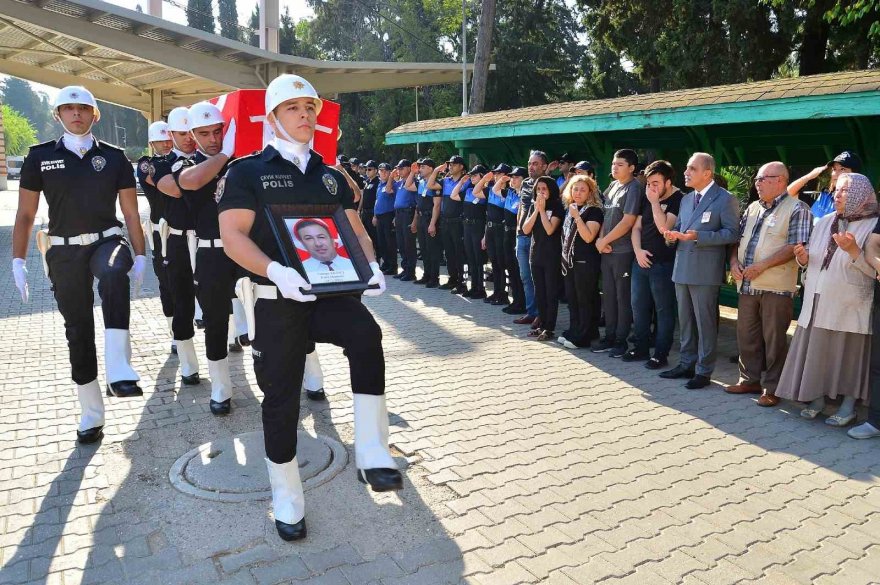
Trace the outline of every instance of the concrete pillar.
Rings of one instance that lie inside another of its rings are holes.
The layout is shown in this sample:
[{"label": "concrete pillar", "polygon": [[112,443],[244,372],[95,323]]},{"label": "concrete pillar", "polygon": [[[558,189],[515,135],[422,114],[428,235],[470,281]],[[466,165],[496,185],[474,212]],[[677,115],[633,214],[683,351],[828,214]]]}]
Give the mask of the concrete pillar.
[{"label": "concrete pillar", "polygon": [[0,109],[0,191],[5,191],[8,187],[7,182],[8,174],[8,170],[6,162],[5,139],[3,122],[2,111]]},{"label": "concrete pillar", "polygon": [[162,120],[163,116],[163,93],[161,89],[150,89],[151,109],[148,118],[149,123]]},{"label": "concrete pillar", "polygon": [[162,18],[162,10],[163,0],[148,0],[148,14],[158,18]]},{"label": "concrete pillar", "polygon": [[260,28],[260,48],[273,53],[279,53],[279,43],[280,11],[279,0],[259,0]]}]

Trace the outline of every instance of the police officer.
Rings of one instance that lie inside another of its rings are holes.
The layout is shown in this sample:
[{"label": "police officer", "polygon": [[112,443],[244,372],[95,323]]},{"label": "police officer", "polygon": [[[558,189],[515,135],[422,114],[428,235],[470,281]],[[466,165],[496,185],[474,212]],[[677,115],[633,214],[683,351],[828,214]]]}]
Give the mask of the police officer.
[{"label": "police officer", "polygon": [[181,197],[181,192],[172,174],[182,169],[185,163],[195,155],[196,145],[191,133],[189,111],[184,107],[177,107],[170,112],[168,118],[168,128],[171,134],[173,144],[172,153],[153,165],[152,181],[165,196],[164,222],[160,222],[161,247],[164,256],[167,279],[174,306],[172,332],[177,348],[183,385],[196,385],[200,383],[197,358],[194,343],[195,293],[192,262],[196,247],[195,222],[186,203]]},{"label": "police officer", "polygon": [[418,213],[419,219],[418,228],[419,248],[422,254],[424,270],[423,276],[415,282],[419,284],[423,284],[428,288],[437,288],[439,284],[440,259],[442,252],[442,242],[439,223],[441,201],[442,197],[440,191],[427,189],[428,179],[436,166],[433,160],[429,158],[424,158],[418,161],[419,177],[417,190],[418,198]]},{"label": "police officer", "polygon": [[365,165],[365,180],[362,192],[362,197],[358,209],[361,221],[365,228],[373,243],[373,248],[376,255],[377,261],[384,262],[384,257],[378,245],[377,229],[373,222],[374,210],[376,203],[377,189],[379,184],[378,171],[378,163],[374,160],[368,160]]},{"label": "police officer", "polygon": [[506,305],[510,303],[507,292],[505,271],[507,271],[504,254],[504,209],[506,190],[494,191],[495,179],[499,180],[509,174],[513,169],[505,163],[501,163],[481,178],[474,187],[474,196],[481,196],[488,192],[486,213],[487,217],[484,240],[492,268],[493,292],[485,301],[497,306]]},{"label": "police officer", "polygon": [[396,241],[401,254],[402,271],[394,276],[402,281],[415,281],[417,219],[415,214],[417,187],[414,181],[414,175],[411,162],[407,159],[401,159],[392,172],[391,179],[386,183],[385,194],[393,194],[394,200],[394,221]]},{"label": "police officer", "polygon": [[235,120],[227,128],[221,112],[217,106],[208,102],[199,102],[189,109],[190,130],[198,151],[172,173],[180,194],[194,219],[198,245],[194,270],[196,293],[203,310],[206,353],[212,389],[209,406],[213,415],[226,415],[230,413],[233,388],[228,363],[228,335],[238,267],[225,253],[220,235],[217,206],[215,195],[218,185],[235,150]]},{"label": "police officer", "polygon": [[[105,329],[105,364],[108,395],[120,397],[140,396],[139,377],[130,364],[131,347],[129,331],[130,303],[130,272],[136,291],[142,282],[147,262],[138,209],[135,179],[130,162],[121,149],[95,139],[91,132],[92,126],[100,120],[100,112],[92,93],[80,86],[68,86],[59,91],[54,104],[54,116],[65,128],[62,138],[32,146],[21,168],[19,203],[13,235],[13,276],[23,302],[28,300],[27,272],[25,258],[41,191],[49,206],[49,247],[45,259],[54,294],[64,321],[73,379],[76,384],[82,412],[77,436],[80,443],[93,443],[103,436],[104,406],[98,379],[93,310],[93,280],[97,278]],[[136,254],[134,260],[116,215],[117,198]]]},{"label": "police officer", "polygon": [[[464,255],[462,221],[463,203],[450,198],[452,191],[464,175],[465,167],[465,160],[460,156],[454,155],[447,162],[435,168],[428,180],[427,188],[441,191],[442,196],[441,211],[441,233],[447,262],[448,280],[440,289],[449,290],[454,294],[464,294],[467,290],[463,281],[463,267]],[[446,173],[448,168],[448,173],[439,183],[437,179],[440,173]]]},{"label": "police officer", "polygon": [[505,198],[504,229],[504,261],[506,268],[512,296],[512,303],[501,310],[506,313],[520,315],[527,313],[524,288],[516,255],[517,239],[517,219],[520,203],[520,193],[524,180],[528,175],[527,170],[521,167],[514,167],[508,175],[500,178],[493,187],[493,192],[500,194],[506,192]]},{"label": "police officer", "polygon": [[[155,121],[148,128],[148,141],[153,152],[152,156],[145,155],[138,160],[136,173],[150,207],[149,221],[145,222],[144,236],[150,239],[152,251],[152,262],[159,286],[159,293],[163,313],[168,322],[168,330],[171,331],[173,316],[173,303],[167,279],[161,247],[161,239],[159,233],[159,226],[163,217],[165,196],[155,187],[150,177],[151,170],[158,160],[163,158],[169,154],[172,148],[171,137],[165,121]],[[171,352],[176,354],[176,348],[172,336]]]},{"label": "police officer", "polygon": [[387,191],[387,185],[392,181],[391,176],[392,166],[387,163],[379,163],[378,168],[379,182],[377,188],[377,195],[374,210],[373,224],[377,229],[378,243],[384,263],[382,270],[384,275],[396,275],[398,270],[397,251],[397,244],[394,225],[394,194]]},{"label": "police officer", "polygon": [[[271,82],[266,91],[266,117],[276,136],[261,153],[232,162],[218,193],[221,233],[227,254],[250,273],[257,285],[252,288],[254,320],[253,353],[256,378],[265,396],[261,409],[276,528],[284,541],[306,537],[303,491],[296,456],[296,445],[300,384],[309,341],[331,343],[343,347],[349,362],[354,401],[355,454],[359,480],[370,484],[374,491],[402,489],[402,478],[388,448],[388,420],[384,394],[384,359],[379,326],[357,296],[350,295],[320,298],[305,293],[312,287],[297,270],[278,263],[282,256],[263,208],[274,203],[341,204],[373,271],[367,296],[381,294],[385,288],[384,277],[373,255],[371,243],[358,217],[350,188],[340,172],[324,164],[321,156],[309,148],[322,102],[309,82],[297,75],[283,74]],[[241,279],[240,288],[246,288],[247,279]]]},{"label": "police officer", "polygon": [[473,167],[468,174],[461,179],[452,192],[451,199],[464,201],[462,216],[464,245],[471,287],[462,295],[468,298],[475,299],[486,299],[483,274],[483,251],[482,246],[485,230],[487,198],[483,192],[476,196],[474,187],[488,171],[484,165],[478,164]]}]

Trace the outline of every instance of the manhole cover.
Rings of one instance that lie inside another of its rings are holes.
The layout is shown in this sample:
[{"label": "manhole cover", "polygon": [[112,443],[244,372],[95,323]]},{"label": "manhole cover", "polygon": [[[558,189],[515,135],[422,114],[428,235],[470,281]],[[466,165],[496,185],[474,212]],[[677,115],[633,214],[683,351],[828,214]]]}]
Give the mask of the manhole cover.
[{"label": "manhole cover", "polygon": [[[198,497],[217,501],[236,502],[271,498],[262,431],[257,431],[206,443],[180,457],[171,468],[169,475],[171,483],[182,492]],[[342,443],[321,435],[313,436],[299,430],[297,437],[297,455],[303,487],[307,490],[322,484],[334,477],[347,463],[347,453]]]}]

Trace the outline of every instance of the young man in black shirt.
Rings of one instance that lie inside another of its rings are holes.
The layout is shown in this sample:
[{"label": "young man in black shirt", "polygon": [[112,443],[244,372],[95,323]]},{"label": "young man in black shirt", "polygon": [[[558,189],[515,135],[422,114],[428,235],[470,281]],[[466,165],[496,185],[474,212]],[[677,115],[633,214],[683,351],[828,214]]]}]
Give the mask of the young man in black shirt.
[{"label": "young man in black shirt", "polygon": [[[464,175],[465,169],[465,161],[461,156],[455,155],[446,162],[435,168],[428,179],[427,188],[440,191],[442,196],[441,209],[441,233],[447,262],[448,280],[440,289],[450,290],[454,294],[462,294],[468,292],[463,279],[464,253],[463,226],[462,222],[463,203],[452,199],[451,195],[455,187]],[[437,180],[439,173],[448,173],[441,181]]]},{"label": "young man in black shirt", "polygon": [[442,242],[439,225],[442,197],[441,192],[427,188],[428,179],[436,166],[433,160],[429,158],[423,158],[418,161],[419,177],[417,188],[419,221],[418,226],[418,240],[423,262],[424,271],[422,277],[414,282],[418,284],[423,284],[428,288],[438,288],[439,281],[440,258],[442,254]]},{"label": "young man in black shirt", "polygon": [[[632,230],[631,238],[635,255],[632,267],[631,290],[634,326],[636,338],[635,348],[627,352],[622,359],[627,362],[648,360],[644,367],[656,370],[669,364],[667,358],[672,345],[676,314],[676,301],[675,288],[672,278],[676,247],[674,241],[671,246],[666,244],[663,234],[674,226],[680,209],[682,194],[673,184],[674,168],[666,161],[660,160],[652,163],[645,169],[646,185],[646,196],[643,200],[639,216]],[[655,351],[652,358],[649,352],[650,328],[654,311],[657,318]]]},{"label": "young man in black shirt", "polygon": [[[100,120],[100,114],[94,96],[85,87],[69,86],[60,91],[55,101],[54,114],[65,130],[61,138],[31,147],[22,165],[18,207],[13,235],[12,264],[15,282],[25,303],[28,298],[25,260],[41,191],[49,206],[49,248],[45,257],[55,297],[64,320],[73,380],[76,384],[81,411],[78,439],[80,443],[94,443],[103,436],[104,406],[98,379],[93,310],[93,282],[97,278],[105,329],[105,356],[107,395],[121,397],[140,396],[139,377],[130,364],[131,347],[129,331],[130,303],[130,272],[136,291],[142,282],[147,261],[131,164],[121,149],[95,139],[91,132],[92,125]],[[122,210],[135,258],[123,236],[122,225],[116,218],[117,199]]]},{"label": "young man in black shirt", "polygon": [[324,164],[320,155],[309,148],[322,102],[309,82],[297,75],[283,74],[271,82],[266,91],[266,113],[276,137],[260,154],[242,158],[232,163],[217,193],[221,234],[226,254],[251,274],[254,285],[246,278],[238,282],[244,297],[252,296],[254,335],[252,342],[256,379],[265,396],[262,406],[263,427],[277,532],[284,541],[305,538],[304,499],[296,455],[296,445],[300,387],[309,342],[330,343],[342,347],[349,361],[354,401],[355,457],[359,481],[369,483],[375,492],[402,489],[402,478],[388,448],[389,425],[385,399],[384,356],[379,325],[356,295],[317,298],[306,292],[312,287],[296,269],[281,265],[282,253],[265,212],[267,204],[338,204],[343,208],[373,271],[365,296],[375,296],[385,291],[385,279],[373,256],[372,244],[359,218],[351,189],[340,172]]},{"label": "young man in black shirt", "polygon": [[378,261],[383,262],[384,258],[381,255],[378,245],[377,228],[373,223],[374,209],[376,203],[377,189],[379,184],[378,171],[378,163],[371,159],[365,163],[365,180],[362,192],[361,202],[359,202],[358,211],[362,222],[373,244],[373,248]]}]

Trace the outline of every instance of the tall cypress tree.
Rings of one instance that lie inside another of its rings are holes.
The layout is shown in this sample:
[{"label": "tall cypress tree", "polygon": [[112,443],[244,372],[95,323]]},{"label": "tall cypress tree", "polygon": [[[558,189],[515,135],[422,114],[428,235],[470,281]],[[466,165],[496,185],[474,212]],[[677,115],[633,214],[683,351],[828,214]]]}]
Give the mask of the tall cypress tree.
[{"label": "tall cypress tree", "polygon": [[211,33],[215,33],[215,25],[211,0],[188,0],[187,5],[187,21],[189,26],[198,29]]},{"label": "tall cypress tree", "polygon": [[239,27],[238,14],[235,0],[218,0],[219,6],[219,11],[220,33],[223,37],[239,41],[241,40],[241,30]]}]

